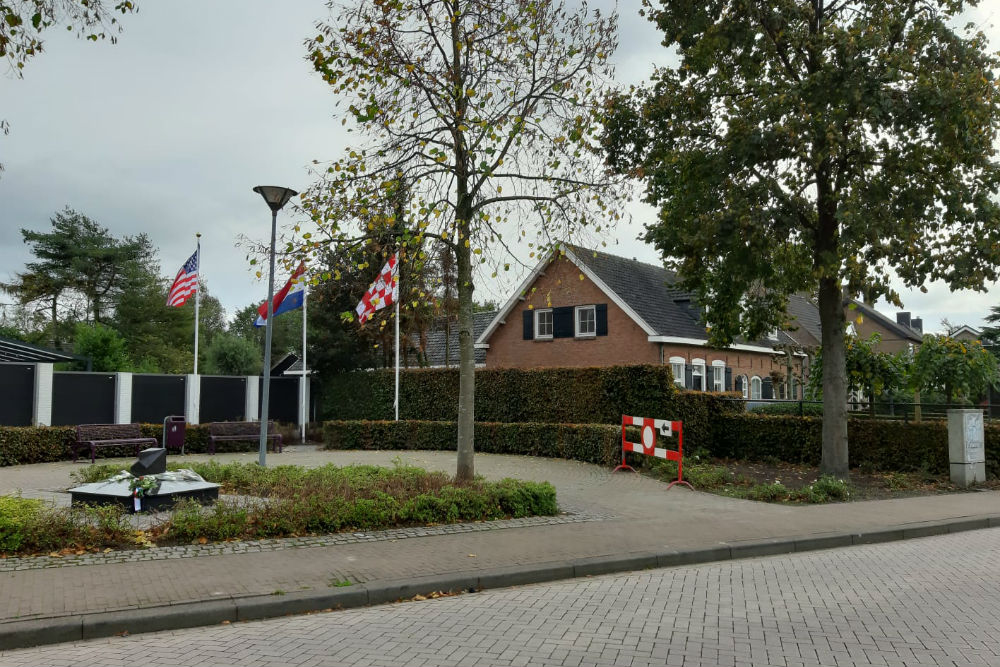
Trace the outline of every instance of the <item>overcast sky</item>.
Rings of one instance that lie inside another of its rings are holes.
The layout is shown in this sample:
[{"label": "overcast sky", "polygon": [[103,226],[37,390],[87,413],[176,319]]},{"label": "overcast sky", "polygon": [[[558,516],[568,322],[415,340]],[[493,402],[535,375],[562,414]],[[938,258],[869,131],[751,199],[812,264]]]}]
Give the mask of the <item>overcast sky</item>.
[{"label": "overcast sky", "polygon": [[[67,205],[105,225],[116,235],[146,232],[160,251],[162,273],[171,277],[195,248],[195,232],[202,232],[202,274],[230,315],[248,303],[265,299],[266,284],[256,280],[236,239],[241,232],[262,240],[268,232],[271,214],[251,188],[258,184],[284,185],[301,191],[311,183],[306,169],[313,159],[329,160],[339,156],[346,140],[334,107],[334,96],[305,60],[303,41],[312,35],[315,21],[327,15],[324,1],[211,0],[143,0],[137,15],[127,17],[117,45],[82,43],[58,29],[48,34],[44,53],[28,62],[23,80],[0,76],[0,117],[10,122],[11,134],[0,138],[0,160],[6,169],[0,176],[0,280],[7,280],[29,259],[19,228],[46,229],[53,214]],[[992,305],[1000,304],[1000,290],[952,293],[943,285],[928,285],[928,292],[902,291],[905,308],[924,318],[926,329],[937,329],[941,319],[978,326]],[[620,82],[627,85],[645,80],[655,63],[664,64],[666,53],[653,26],[637,15],[638,0],[621,1],[621,47],[616,55]],[[655,251],[636,239],[653,214],[647,206],[631,203],[632,222],[608,238],[611,252],[659,264]],[[523,268],[500,281],[480,280],[476,298],[504,302],[526,272]],[[1000,50],[997,5],[988,1],[967,16],[990,36],[992,47]],[[590,6],[611,6],[610,0],[598,1]]]}]

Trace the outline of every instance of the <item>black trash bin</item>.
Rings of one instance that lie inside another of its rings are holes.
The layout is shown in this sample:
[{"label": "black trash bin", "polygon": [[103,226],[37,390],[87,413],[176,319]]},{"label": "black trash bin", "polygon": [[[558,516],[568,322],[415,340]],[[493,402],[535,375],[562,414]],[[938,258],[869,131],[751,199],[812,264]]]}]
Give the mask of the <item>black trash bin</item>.
[{"label": "black trash bin", "polygon": [[162,445],[168,452],[172,449],[179,450],[182,455],[184,454],[184,445],[186,425],[186,421],[184,416],[167,416],[164,420]]}]

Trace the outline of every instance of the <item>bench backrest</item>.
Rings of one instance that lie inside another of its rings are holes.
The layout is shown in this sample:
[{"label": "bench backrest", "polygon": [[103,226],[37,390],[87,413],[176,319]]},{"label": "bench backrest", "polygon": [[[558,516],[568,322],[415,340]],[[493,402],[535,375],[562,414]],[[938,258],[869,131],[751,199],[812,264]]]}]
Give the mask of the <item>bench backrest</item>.
[{"label": "bench backrest", "polygon": [[123,439],[142,438],[142,434],[140,424],[136,423],[129,424],[85,424],[77,426],[77,441],[90,441]]},{"label": "bench backrest", "polygon": [[[209,424],[209,431],[210,435],[221,436],[235,435],[260,436],[260,422],[214,422]],[[274,433],[274,422],[268,421],[268,434]]]}]

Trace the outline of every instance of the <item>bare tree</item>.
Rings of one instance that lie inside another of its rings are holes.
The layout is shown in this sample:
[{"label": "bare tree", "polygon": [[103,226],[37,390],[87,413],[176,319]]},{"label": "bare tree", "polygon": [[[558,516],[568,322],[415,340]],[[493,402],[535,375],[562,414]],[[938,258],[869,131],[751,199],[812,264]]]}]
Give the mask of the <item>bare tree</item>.
[{"label": "bare tree", "polygon": [[587,226],[599,229],[621,217],[616,205],[624,191],[623,181],[607,172],[601,162],[598,131],[605,89],[612,73],[608,60],[616,45],[617,16],[566,8],[563,2],[529,0],[365,0],[358,2],[329,2],[332,20],[318,25],[318,35],[308,42],[311,62],[340,98],[345,124],[354,121],[364,138],[341,159],[329,164],[303,199],[303,209],[338,242],[358,241],[367,235],[345,222],[344,211],[353,211],[363,219],[369,208],[377,207],[398,178],[407,183],[410,204],[399,242],[405,248],[431,238],[451,250],[455,259],[460,358],[457,477],[464,480],[473,477],[474,371],[473,309],[474,266],[509,251],[507,234],[528,243],[533,255],[549,251]]}]

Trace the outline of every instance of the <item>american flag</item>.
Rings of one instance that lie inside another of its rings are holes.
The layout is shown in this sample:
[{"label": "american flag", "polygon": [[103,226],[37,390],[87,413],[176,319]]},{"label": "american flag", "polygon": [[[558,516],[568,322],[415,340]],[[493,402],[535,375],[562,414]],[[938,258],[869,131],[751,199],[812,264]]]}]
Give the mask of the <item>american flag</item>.
[{"label": "american flag", "polygon": [[178,272],[167,296],[167,306],[181,306],[197,291],[198,275],[198,251],[196,251],[184,264]]}]

